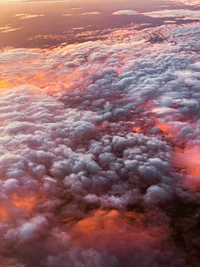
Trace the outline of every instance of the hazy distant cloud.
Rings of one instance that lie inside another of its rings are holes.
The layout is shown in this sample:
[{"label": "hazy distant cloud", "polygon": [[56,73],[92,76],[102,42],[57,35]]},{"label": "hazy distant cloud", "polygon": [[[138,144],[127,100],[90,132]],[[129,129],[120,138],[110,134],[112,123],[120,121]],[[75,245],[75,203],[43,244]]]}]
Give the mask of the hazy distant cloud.
[{"label": "hazy distant cloud", "polygon": [[164,22],[168,24],[172,24],[177,22],[174,20],[165,20]]},{"label": "hazy distant cloud", "polygon": [[179,4],[190,6],[199,6],[200,4],[199,0],[171,0],[168,2],[173,2]]},{"label": "hazy distant cloud", "polygon": [[6,4],[18,2],[70,2],[74,0],[0,0],[0,4]]},{"label": "hazy distant cloud", "polygon": [[94,11],[90,12],[83,13],[80,15],[101,15],[101,13],[97,11]]},{"label": "hazy distant cloud", "polygon": [[22,20],[33,18],[39,17],[43,17],[45,15],[43,14],[30,14],[20,13],[22,14],[17,14],[12,17],[14,17],[18,18]]},{"label": "hazy distant cloud", "polygon": [[24,27],[14,28],[10,25],[5,25],[7,26],[0,27],[0,32],[3,33],[7,33],[15,31],[16,31],[20,30]]},{"label": "hazy distant cloud", "polygon": [[83,30],[85,28],[83,27],[77,27],[73,28],[73,30]]},{"label": "hazy distant cloud", "polygon": [[136,15],[139,13],[137,11],[131,10],[121,10],[119,11],[113,12],[112,15]]},{"label": "hazy distant cloud", "polygon": [[143,13],[143,15],[155,18],[163,18],[170,17],[177,18],[192,19],[196,19],[200,20],[200,10],[192,10],[178,9],[176,10],[162,10],[150,12],[147,12]]},{"label": "hazy distant cloud", "polygon": [[81,7],[73,7],[69,9],[73,10],[80,10],[84,8]]},{"label": "hazy distant cloud", "polygon": [[64,17],[69,17],[73,15],[69,13],[67,14],[63,14]]},{"label": "hazy distant cloud", "polygon": [[0,0],[0,4],[5,4],[17,2],[25,2],[28,0]]}]

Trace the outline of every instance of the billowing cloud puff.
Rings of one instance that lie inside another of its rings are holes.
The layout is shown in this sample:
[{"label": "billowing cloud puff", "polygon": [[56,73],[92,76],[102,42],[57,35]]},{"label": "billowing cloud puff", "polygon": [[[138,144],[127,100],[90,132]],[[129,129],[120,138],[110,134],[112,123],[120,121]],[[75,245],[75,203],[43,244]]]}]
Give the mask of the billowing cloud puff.
[{"label": "billowing cloud puff", "polygon": [[199,211],[200,163],[199,122],[200,85],[199,42],[200,23],[193,23],[176,27],[172,25],[142,30],[123,40],[109,39],[42,50],[38,49],[8,49],[0,54],[0,148],[0,204],[0,262],[3,267],[82,267],[124,267],[128,266],[147,267],[151,266],[160,267],[198,267],[200,263],[199,256]]}]

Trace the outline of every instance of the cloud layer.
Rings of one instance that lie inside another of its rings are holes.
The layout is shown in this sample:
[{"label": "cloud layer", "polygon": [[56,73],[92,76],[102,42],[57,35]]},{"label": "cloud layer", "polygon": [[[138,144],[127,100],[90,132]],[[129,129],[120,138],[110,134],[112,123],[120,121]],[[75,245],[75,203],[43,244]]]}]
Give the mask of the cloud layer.
[{"label": "cloud layer", "polygon": [[1,202],[0,211],[0,261],[3,267],[94,267],[128,267],[132,266],[143,267],[155,266],[178,267],[198,267],[200,263],[199,254],[199,212],[200,162],[199,123],[200,83],[199,44],[200,24],[194,23],[181,26],[169,26],[145,29],[119,41],[115,39],[59,47],[51,50],[8,49],[0,54],[0,107],[0,132],[1,136],[0,169],[1,178],[0,195]]}]

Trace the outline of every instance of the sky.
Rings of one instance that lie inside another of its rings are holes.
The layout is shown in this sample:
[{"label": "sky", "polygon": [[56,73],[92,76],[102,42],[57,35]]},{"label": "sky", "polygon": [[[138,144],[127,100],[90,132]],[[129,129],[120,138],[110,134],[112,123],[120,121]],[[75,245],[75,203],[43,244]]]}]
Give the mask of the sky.
[{"label": "sky", "polygon": [[[127,0],[125,2],[121,0],[107,2],[94,0],[79,1],[74,0],[69,2],[45,1],[28,1],[16,3],[12,3],[2,2],[0,13],[0,47],[12,46],[33,48],[38,47],[42,48],[56,46],[62,43],[71,44],[77,42],[81,43],[90,40],[96,40],[101,38],[117,29],[134,26],[138,23],[138,28],[163,25],[168,20],[176,20],[176,23],[181,23],[186,19],[199,21],[199,10],[194,10],[198,5],[198,1],[194,1],[194,4],[190,1],[185,4],[181,0],[175,1],[153,0],[143,1],[137,0],[133,1]],[[150,13],[157,11],[162,13]],[[171,9],[173,9],[175,13],[172,13]]]},{"label": "sky", "polygon": [[55,1],[0,1],[0,8],[0,267],[200,267],[199,245],[200,231],[199,227],[200,205],[200,49],[200,8],[199,1],[175,0],[166,1],[162,0],[119,0],[113,1],[86,0],[69,2]]}]

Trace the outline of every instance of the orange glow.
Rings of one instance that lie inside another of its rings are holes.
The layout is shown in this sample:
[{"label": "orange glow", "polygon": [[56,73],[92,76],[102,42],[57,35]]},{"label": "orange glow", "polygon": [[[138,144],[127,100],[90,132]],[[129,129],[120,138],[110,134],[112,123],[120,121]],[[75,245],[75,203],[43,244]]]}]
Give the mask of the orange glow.
[{"label": "orange glow", "polygon": [[[23,73],[23,75],[19,74],[8,78],[0,75],[0,88],[12,87],[19,86],[26,84],[28,84],[39,87],[39,88],[44,89],[47,93],[56,92],[64,89],[68,90],[72,90],[78,87],[82,87],[84,83],[84,77],[88,75],[88,73],[81,72],[72,70],[72,72],[66,73],[61,74],[57,75],[57,72],[51,72],[51,73],[42,70],[35,73],[29,74],[31,73]],[[91,82],[91,81],[87,79],[87,84],[88,86]],[[60,87],[62,84],[62,88]],[[0,70],[1,72],[1,67]]]},{"label": "orange glow", "polygon": [[7,218],[8,217],[8,213],[6,209],[4,208],[0,208],[0,221],[2,221],[2,220]]},{"label": "orange glow", "polygon": [[132,131],[136,132],[137,133],[141,133],[142,132],[142,128],[139,126],[135,126],[137,127],[132,127]]},{"label": "orange glow", "polygon": [[37,204],[37,200],[38,196],[34,195],[26,197],[20,197],[17,193],[13,193],[12,196],[13,202],[16,207],[21,207],[25,209],[25,210],[29,212],[32,211],[32,210],[35,206]]},{"label": "orange glow", "polygon": [[88,231],[92,230],[98,226],[98,220],[97,222],[96,218],[88,218],[83,220],[82,220],[77,223],[77,224],[80,229],[80,230],[84,231]]},{"label": "orange glow", "polygon": [[158,121],[157,126],[164,134],[171,135],[172,125],[165,123],[159,122]]},{"label": "orange glow", "polygon": [[5,80],[0,80],[0,88],[6,88],[8,85]]},{"label": "orange glow", "polygon": [[156,125],[161,131],[161,132],[169,137],[175,138],[177,133],[180,131],[181,127],[182,127],[189,124],[181,123],[183,124],[177,124],[172,121],[174,120],[172,120],[169,122],[162,119],[153,118],[153,121],[154,119]]},{"label": "orange glow", "polygon": [[[200,187],[200,146],[196,145],[187,145],[184,148],[174,147],[173,162],[175,167],[179,168],[179,170],[183,175],[184,173],[185,181],[191,190],[192,189]],[[156,125],[166,136],[176,140],[176,136],[180,129],[183,124],[176,125],[176,122],[175,125],[172,121],[170,122],[165,122],[164,120],[156,118],[154,120],[156,124]]]},{"label": "orange glow", "polygon": [[183,154],[184,153],[184,149],[178,148],[180,147],[175,147],[174,149],[175,153]]},{"label": "orange glow", "polygon": [[104,124],[100,124],[102,125],[98,126],[98,129],[101,131],[105,130],[107,126]]},{"label": "orange glow", "polygon": [[174,160],[175,165],[183,169],[184,174],[185,172],[186,177],[186,181],[189,187],[193,189],[200,187],[200,157],[199,150],[200,152],[200,147],[196,146],[190,146],[192,147],[187,147],[182,151],[176,151],[175,155]]},{"label": "orange glow", "polygon": [[188,176],[189,176],[187,180],[190,187],[195,188],[200,186],[200,154],[196,154],[199,152],[197,151],[192,149],[190,150],[186,150],[184,154],[185,158],[185,162],[184,162],[187,168],[187,170]]},{"label": "orange glow", "polygon": [[108,212],[101,210],[97,210],[94,214],[94,215],[88,218],[82,220],[77,223],[79,230],[84,231],[88,231],[98,229],[108,228],[112,227],[113,224],[114,226],[114,222],[115,218],[119,216],[119,212],[115,210],[112,210]]},{"label": "orange glow", "polygon": [[[137,242],[142,243],[147,243],[150,245],[160,241],[165,238],[165,236],[167,229],[161,229],[158,227],[147,227],[145,222],[144,217],[141,213],[133,212],[127,212],[121,213],[116,210],[105,211],[105,210],[100,209],[95,212],[89,217],[79,221],[74,226],[71,230],[71,235],[75,243],[87,248],[90,247],[94,248],[98,250],[103,250],[112,251],[116,249],[120,251],[121,245],[125,246],[127,243],[128,247],[130,244],[137,247]],[[133,250],[130,246],[128,249]],[[159,233],[163,232],[163,234]]]}]

